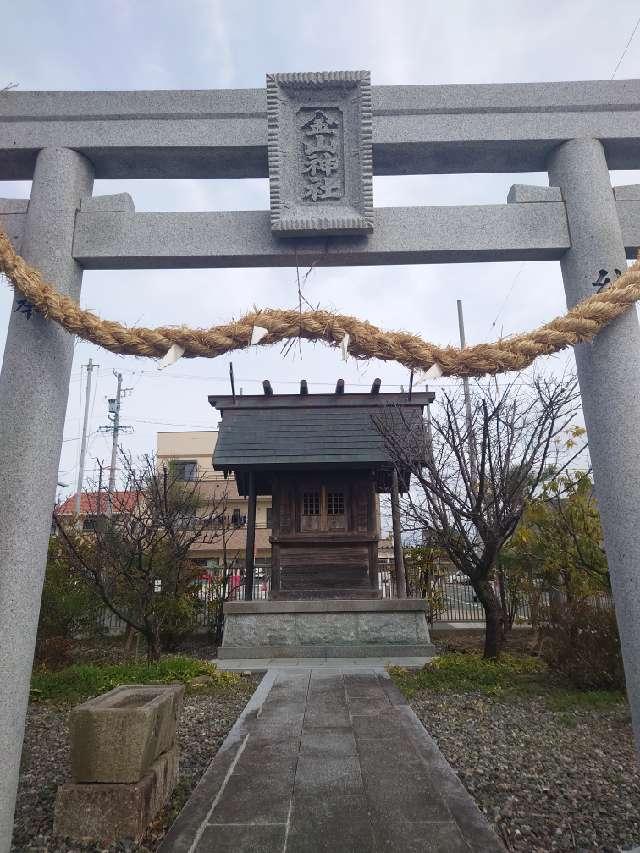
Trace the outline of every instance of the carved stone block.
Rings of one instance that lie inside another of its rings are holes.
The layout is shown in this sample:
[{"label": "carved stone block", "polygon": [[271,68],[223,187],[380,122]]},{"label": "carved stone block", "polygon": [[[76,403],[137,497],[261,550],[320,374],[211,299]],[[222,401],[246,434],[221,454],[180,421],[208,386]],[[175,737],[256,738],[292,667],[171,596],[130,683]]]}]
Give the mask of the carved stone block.
[{"label": "carved stone block", "polygon": [[80,783],[134,783],[142,779],[157,758],[173,746],[184,693],[184,686],[180,684],[166,685],[127,685],[118,687],[108,693],[90,700],[74,708],[69,717],[72,774],[74,781]]},{"label": "carved stone block", "polygon": [[268,151],[271,203],[271,226],[273,231],[283,236],[359,234],[370,232],[373,226],[372,201],[372,148],[370,75],[367,71],[273,74],[267,76]]}]

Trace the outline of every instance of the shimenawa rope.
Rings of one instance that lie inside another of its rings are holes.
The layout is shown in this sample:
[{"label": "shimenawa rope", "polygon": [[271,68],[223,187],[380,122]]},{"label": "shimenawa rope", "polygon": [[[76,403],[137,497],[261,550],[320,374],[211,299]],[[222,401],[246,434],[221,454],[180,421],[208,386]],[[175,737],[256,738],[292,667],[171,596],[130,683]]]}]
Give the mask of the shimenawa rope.
[{"label": "shimenawa rope", "polygon": [[606,325],[629,309],[640,297],[640,260],[636,262],[603,290],[583,300],[566,313],[533,331],[490,343],[459,348],[438,346],[406,332],[388,332],[357,318],[321,310],[309,311],[266,309],[249,312],[237,321],[205,329],[192,329],[184,326],[151,328],[127,326],[100,318],[92,312],[81,309],[76,302],[45,281],[40,273],[16,253],[7,235],[0,230],[0,272],[4,273],[16,290],[43,316],[56,322],[69,332],[115,353],[160,358],[175,344],[184,349],[184,357],[215,357],[230,351],[248,347],[255,326],[264,327],[269,333],[259,342],[261,346],[299,337],[338,346],[348,334],[348,353],[358,359],[378,359],[398,362],[409,368],[427,372],[435,363],[444,376],[477,376],[524,369],[539,356],[551,354],[576,344],[589,341]]}]

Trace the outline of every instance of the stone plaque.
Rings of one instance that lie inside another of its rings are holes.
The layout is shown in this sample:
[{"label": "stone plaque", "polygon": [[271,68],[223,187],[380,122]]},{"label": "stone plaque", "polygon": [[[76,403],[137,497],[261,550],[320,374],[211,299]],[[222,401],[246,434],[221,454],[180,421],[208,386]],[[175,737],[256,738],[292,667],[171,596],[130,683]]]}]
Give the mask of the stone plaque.
[{"label": "stone plaque", "polygon": [[268,152],[271,204],[271,226],[273,231],[283,236],[362,234],[372,231],[372,150],[370,73],[365,71],[274,74],[267,76]]}]

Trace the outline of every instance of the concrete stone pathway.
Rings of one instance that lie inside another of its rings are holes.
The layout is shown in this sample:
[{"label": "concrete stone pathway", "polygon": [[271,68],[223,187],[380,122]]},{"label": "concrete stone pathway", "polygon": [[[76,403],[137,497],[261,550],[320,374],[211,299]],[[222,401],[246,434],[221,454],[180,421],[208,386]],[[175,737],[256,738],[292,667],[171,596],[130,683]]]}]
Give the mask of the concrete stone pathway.
[{"label": "concrete stone pathway", "polygon": [[382,668],[270,668],[255,693],[160,847],[161,853],[276,853],[315,853],[319,851],[342,853],[437,851],[448,853],[503,851],[502,846],[433,741]]}]

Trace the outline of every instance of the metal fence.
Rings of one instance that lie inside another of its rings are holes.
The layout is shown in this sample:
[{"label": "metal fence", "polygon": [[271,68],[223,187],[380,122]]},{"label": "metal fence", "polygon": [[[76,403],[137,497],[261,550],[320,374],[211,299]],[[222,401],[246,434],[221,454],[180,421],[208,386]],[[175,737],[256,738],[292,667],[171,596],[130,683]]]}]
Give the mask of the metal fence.
[{"label": "metal fence", "polygon": [[[426,590],[417,592],[410,589],[409,596],[427,598],[427,618],[430,623],[472,623],[485,624],[484,610],[469,582],[458,574],[435,575],[427,579]],[[223,624],[222,603],[226,601],[245,601],[244,568],[236,568],[229,573],[223,585],[215,573],[203,573],[195,593],[198,605],[196,616],[196,632],[208,631],[221,636]],[[522,595],[512,607],[515,623],[530,625],[534,609],[549,607],[554,596],[560,601],[559,593],[538,592],[535,598],[535,607],[529,597]],[[256,567],[253,588],[253,600],[268,600],[270,595],[270,566],[266,560]],[[378,587],[383,599],[397,598],[395,575],[389,564],[383,564],[378,571]],[[116,635],[124,632],[125,624],[110,611],[104,610],[101,619],[102,628],[109,634]],[[589,599],[592,604],[607,609],[614,608],[611,595],[604,592]]]},{"label": "metal fence", "polygon": [[[483,608],[470,584],[459,580],[451,581],[446,578],[439,577],[432,581],[431,597],[433,614],[430,621],[461,622],[479,622],[484,623],[485,619]],[[531,609],[529,600],[520,600],[515,607],[515,622],[529,623],[531,619]],[[499,594],[497,587],[495,592]]]},{"label": "metal fence", "polygon": [[[425,590],[408,590],[409,597],[422,597],[427,599],[427,615],[429,623],[440,622],[459,622],[484,623],[485,619],[483,608],[470,584],[467,580],[454,575],[445,576],[435,575],[427,579]],[[394,572],[389,569],[382,569],[379,573],[379,585],[383,598],[397,598],[397,593]],[[531,609],[528,601],[522,601],[517,605],[516,622],[529,622],[531,617]]]},{"label": "metal fence", "polygon": [[[245,573],[243,567],[229,572],[224,582],[218,579],[215,573],[207,572],[196,582],[194,593],[196,605],[195,632],[209,632],[220,635],[222,628],[222,602],[227,601],[245,601]],[[253,587],[253,600],[265,600],[269,598],[270,586],[270,565],[256,565]],[[124,634],[127,624],[106,607],[100,614],[99,625],[106,634],[114,636]]]}]

